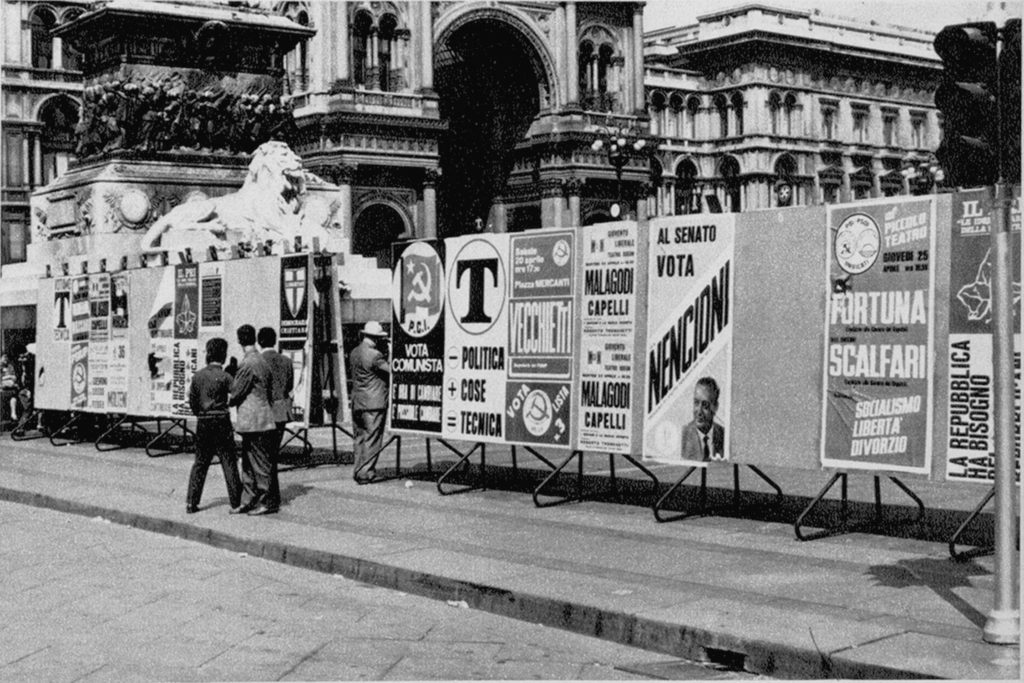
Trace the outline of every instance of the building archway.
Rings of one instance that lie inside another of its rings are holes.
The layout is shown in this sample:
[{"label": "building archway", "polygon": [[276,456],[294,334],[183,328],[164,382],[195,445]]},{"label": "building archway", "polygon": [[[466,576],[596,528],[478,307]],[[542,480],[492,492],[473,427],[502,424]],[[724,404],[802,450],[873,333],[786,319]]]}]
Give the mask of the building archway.
[{"label": "building archway", "polygon": [[39,180],[42,185],[48,184],[64,173],[75,151],[75,130],[79,120],[79,104],[69,96],[59,95],[47,99],[39,106],[38,119],[42,125],[40,137],[40,145],[42,176]]},{"label": "building archway", "polygon": [[373,203],[368,205],[355,215],[352,242],[353,253],[370,258],[376,258],[378,267],[390,268],[391,244],[406,232],[406,222],[398,209],[386,203]]},{"label": "building archway", "polygon": [[486,221],[495,196],[508,196],[506,188],[515,160],[516,147],[524,138],[541,108],[550,106],[551,80],[545,59],[526,26],[520,26],[514,16],[489,8],[466,14],[446,26],[435,41],[435,86],[439,95],[440,116],[448,124],[438,143],[442,172],[438,188],[438,236],[462,234],[472,229],[477,218]]}]

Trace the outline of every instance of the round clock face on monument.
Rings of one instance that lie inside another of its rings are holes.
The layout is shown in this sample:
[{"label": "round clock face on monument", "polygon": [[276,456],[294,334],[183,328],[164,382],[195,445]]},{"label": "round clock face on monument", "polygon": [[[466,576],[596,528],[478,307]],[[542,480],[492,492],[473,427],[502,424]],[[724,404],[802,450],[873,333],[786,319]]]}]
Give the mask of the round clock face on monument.
[{"label": "round clock face on monument", "polygon": [[777,186],[776,190],[778,203],[779,206],[788,206],[792,203],[793,195],[793,189],[791,185],[787,183],[784,183]]}]

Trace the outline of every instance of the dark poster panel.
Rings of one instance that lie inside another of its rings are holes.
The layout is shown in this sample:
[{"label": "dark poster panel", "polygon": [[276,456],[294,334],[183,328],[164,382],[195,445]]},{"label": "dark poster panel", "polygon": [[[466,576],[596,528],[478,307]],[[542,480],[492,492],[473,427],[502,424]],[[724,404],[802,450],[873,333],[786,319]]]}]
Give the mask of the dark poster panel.
[{"label": "dark poster panel", "polygon": [[281,258],[280,338],[305,338],[308,334],[308,277],[309,256],[305,254],[285,256]]},{"label": "dark poster panel", "polygon": [[[333,416],[340,418],[340,407],[331,401],[332,391],[336,401],[341,394],[338,387],[332,387],[333,379],[333,364],[336,360],[343,363],[344,359],[336,358],[330,353],[323,353],[325,340],[330,340],[334,322],[330,315],[338,313],[331,307],[329,287],[320,286],[306,287],[306,301],[312,300],[312,310],[313,342],[309,347],[312,354],[309,393],[309,410],[308,425],[322,425],[330,422]],[[331,256],[316,255],[314,259],[314,271],[323,271],[331,267]],[[285,293],[282,293],[281,313],[282,325],[282,337],[284,333],[286,316],[291,316],[290,312],[286,313]],[[282,262],[282,292],[286,282],[284,272],[286,267]],[[297,273],[289,278],[294,283],[299,276]],[[292,322],[292,328],[297,329],[298,323]],[[306,274],[302,276],[308,280],[308,271],[302,271]],[[309,307],[308,302],[300,308]],[[300,378],[296,375],[297,384]],[[308,332],[308,322],[305,326]],[[300,396],[297,390],[295,396]]]},{"label": "dark poster panel", "polygon": [[198,339],[199,289],[199,264],[183,264],[175,267],[175,285],[174,338],[179,339]]},{"label": "dark poster panel", "polygon": [[[953,196],[949,304],[949,336],[947,354],[949,373],[945,476],[946,480],[969,481],[992,484],[995,474],[993,356],[992,333],[992,274],[991,229],[993,217],[992,199],[987,188],[957,193]],[[1021,325],[1020,312],[1021,290],[1021,213],[1018,187],[1011,213],[1010,238],[1013,277],[1014,349],[1016,470],[1018,483],[1020,478],[1020,434],[1019,427],[1021,387]]]},{"label": "dark poster panel", "polygon": [[390,428],[433,435],[441,433],[443,388],[445,283],[444,268],[444,244],[436,239],[393,245],[392,301],[393,305],[390,408]]}]

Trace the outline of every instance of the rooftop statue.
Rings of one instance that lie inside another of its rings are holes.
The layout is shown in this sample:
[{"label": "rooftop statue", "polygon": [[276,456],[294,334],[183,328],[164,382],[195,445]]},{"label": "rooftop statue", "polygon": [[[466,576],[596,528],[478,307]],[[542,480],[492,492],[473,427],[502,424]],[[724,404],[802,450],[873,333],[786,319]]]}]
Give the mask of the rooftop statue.
[{"label": "rooftop statue", "polygon": [[194,253],[205,253],[211,245],[224,257],[228,254],[232,245],[257,245],[269,242],[294,244],[295,237],[300,236],[309,245],[315,237],[326,243],[331,211],[325,209],[322,202],[307,202],[306,178],[313,177],[303,169],[301,159],[283,142],[271,141],[263,144],[255,151],[243,185],[237,192],[219,197],[186,202],[176,207],[154,223],[142,238],[140,247],[144,254],[173,253],[190,247]]}]

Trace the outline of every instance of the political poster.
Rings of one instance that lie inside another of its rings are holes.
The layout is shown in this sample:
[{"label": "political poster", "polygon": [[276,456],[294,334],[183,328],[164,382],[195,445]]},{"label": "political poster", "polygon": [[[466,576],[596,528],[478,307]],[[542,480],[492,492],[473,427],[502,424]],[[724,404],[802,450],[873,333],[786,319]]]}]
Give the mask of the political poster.
[{"label": "political poster", "polygon": [[223,304],[224,292],[224,271],[226,267],[225,262],[215,261],[199,263],[199,332],[204,333],[221,333],[224,329]]},{"label": "political poster", "polygon": [[574,436],[572,421],[572,384],[574,363],[576,276],[576,237],[574,231],[544,230],[510,236],[510,269],[508,344],[508,379],[505,402],[506,442],[565,448],[571,447]]},{"label": "political poster", "polygon": [[305,253],[281,257],[280,296],[280,338],[305,338],[309,333],[309,307],[307,294],[309,285],[309,256]]},{"label": "political poster", "polygon": [[128,272],[123,271],[110,275],[110,300],[111,334],[115,337],[126,337],[129,326],[129,302],[130,276]]},{"label": "political poster", "polygon": [[62,277],[54,280],[52,324],[54,341],[61,342],[70,342],[71,334],[71,279]]},{"label": "political poster", "polygon": [[88,380],[89,384],[87,409],[91,412],[106,412],[106,407],[111,333],[110,298],[111,277],[106,272],[90,275],[89,286],[90,327],[88,358]]},{"label": "political poster", "polygon": [[70,351],[71,358],[70,363],[70,388],[69,407],[73,410],[84,410],[88,407],[89,369],[88,358],[89,346],[87,341],[72,341]]},{"label": "political poster", "polygon": [[500,442],[504,440],[506,422],[502,408],[506,393],[506,374],[508,351],[508,319],[509,239],[507,234],[483,234],[452,238],[445,240],[447,289],[444,389],[444,421],[442,433],[445,438],[464,439],[482,442]]},{"label": "political poster", "polygon": [[175,272],[173,268],[165,267],[160,275],[152,301],[147,326],[149,333],[149,348],[147,354],[147,361],[149,385],[149,413],[156,416],[168,416],[172,414],[173,399],[172,394],[174,351]]},{"label": "political poster", "polygon": [[[955,193],[952,198],[952,230],[950,267],[947,416],[945,480],[992,483],[995,476],[994,409],[992,324],[992,271],[991,232],[993,217],[992,199],[987,189]],[[1020,479],[1021,313],[1021,222],[1019,193],[1012,206],[1010,232],[1013,280],[1012,298],[1014,314],[1015,448],[1017,482]]]},{"label": "political poster", "polygon": [[389,429],[439,436],[442,431],[442,419],[445,341],[445,292],[444,243],[435,239],[393,245],[391,359]]},{"label": "political poster", "polygon": [[70,282],[71,314],[71,340],[87,342],[89,338],[90,326],[89,281],[89,276],[73,277]]},{"label": "political poster", "polygon": [[198,339],[200,306],[199,299],[199,264],[181,264],[174,267],[175,297],[172,355],[171,414],[177,416],[186,416],[191,415],[188,399],[188,392],[192,377],[198,369]]},{"label": "political poster", "polygon": [[645,358],[643,454],[646,459],[704,467],[711,462],[729,460],[734,291],[735,217],[729,214],[681,216],[654,220],[649,225],[647,286],[648,316]]},{"label": "political poster", "polygon": [[130,351],[128,338],[119,336],[112,339],[109,345],[105,405],[107,411],[114,413],[123,413],[128,411],[128,398]]},{"label": "political poster", "polygon": [[579,289],[581,293],[580,313],[581,343],[577,358],[580,374],[576,396],[577,412],[577,447],[583,450],[631,453],[633,444],[633,379],[636,362],[634,344],[637,316],[637,266],[639,256],[636,223],[590,225],[581,238],[582,264]]},{"label": "political poster", "polygon": [[931,453],[932,374],[935,229],[935,207],[933,198],[907,198],[829,207],[827,212],[829,252],[826,280],[830,294],[826,308],[822,414],[821,461],[824,467],[929,474]]}]

